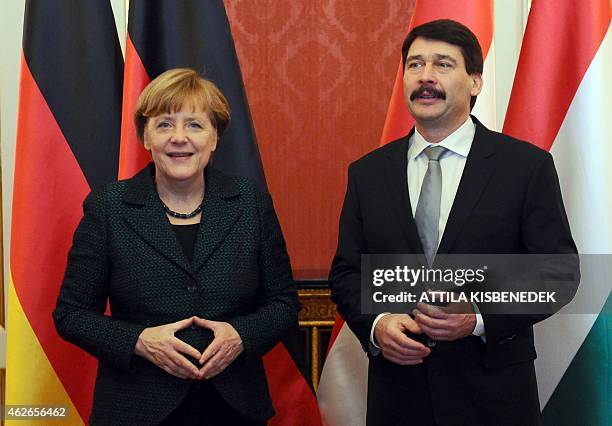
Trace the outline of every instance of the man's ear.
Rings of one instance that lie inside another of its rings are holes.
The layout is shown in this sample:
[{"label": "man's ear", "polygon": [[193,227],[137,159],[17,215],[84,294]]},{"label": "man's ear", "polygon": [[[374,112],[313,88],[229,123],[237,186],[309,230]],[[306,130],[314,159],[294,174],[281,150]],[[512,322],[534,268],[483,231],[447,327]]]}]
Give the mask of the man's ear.
[{"label": "man's ear", "polygon": [[475,73],[470,75],[470,77],[472,80],[473,84],[470,92],[471,96],[475,96],[479,95],[482,89],[483,83],[482,75],[480,74]]}]

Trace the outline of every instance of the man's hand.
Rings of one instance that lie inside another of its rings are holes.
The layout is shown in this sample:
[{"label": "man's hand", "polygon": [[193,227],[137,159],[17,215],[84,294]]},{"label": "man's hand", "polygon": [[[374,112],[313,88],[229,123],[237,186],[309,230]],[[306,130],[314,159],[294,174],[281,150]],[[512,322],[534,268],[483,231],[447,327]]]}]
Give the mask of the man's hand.
[{"label": "man's hand", "polygon": [[186,328],[194,324],[196,317],[191,317],[174,323],[148,328],[142,331],[136,344],[135,350],[135,354],[140,356],[148,360],[172,375],[184,379],[199,379],[202,377],[198,368],[183,355],[183,353],[197,359],[201,356],[200,352],[191,346],[177,338],[174,334],[178,331]]},{"label": "man's hand", "polygon": [[244,346],[241,338],[237,331],[229,323],[213,321],[195,317],[195,325],[212,330],[215,336],[213,340],[200,357],[199,362],[202,366],[200,370],[201,378],[209,379],[219,374],[244,351]]},{"label": "man's hand", "polygon": [[376,341],[380,347],[384,357],[391,362],[401,365],[413,365],[422,363],[424,358],[430,354],[430,349],[421,343],[414,340],[408,337],[404,332],[409,332],[419,334],[422,332],[418,324],[407,314],[389,314],[384,316],[378,321],[374,332]]},{"label": "man's hand", "polygon": [[454,341],[471,335],[476,325],[476,317],[472,304],[460,302],[458,303],[451,303],[445,307],[439,307],[423,303],[419,303],[413,311],[414,319],[424,333],[433,339],[444,341]]}]

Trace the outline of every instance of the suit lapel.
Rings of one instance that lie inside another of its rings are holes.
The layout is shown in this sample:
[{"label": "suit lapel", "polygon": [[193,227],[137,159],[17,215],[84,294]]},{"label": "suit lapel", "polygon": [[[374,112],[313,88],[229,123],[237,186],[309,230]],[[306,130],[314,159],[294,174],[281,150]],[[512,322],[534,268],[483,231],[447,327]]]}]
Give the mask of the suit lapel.
[{"label": "suit lapel", "polygon": [[240,190],[231,179],[210,167],[206,171],[206,191],[201,223],[194,252],[193,265],[193,270],[197,273],[215,250],[224,240],[236,223],[242,213],[241,203],[239,201]]},{"label": "suit lapel", "polygon": [[154,166],[152,163],[128,182],[123,199],[128,206],[125,218],[130,227],[148,244],[165,257],[192,275],[200,269],[211,254],[224,240],[242,213],[239,201],[239,189],[231,179],[210,167],[205,168],[206,193],[202,214],[202,221],[198,232],[192,265],[188,261],[167,218],[154,187]]},{"label": "suit lapel", "polygon": [[154,166],[152,163],[128,182],[123,199],[128,208],[124,216],[129,226],[148,244],[164,256],[192,275],[192,270],[176,237],[155,190],[153,177],[154,173]]},{"label": "suit lapel", "polygon": [[493,171],[494,162],[491,157],[495,154],[495,144],[489,135],[490,131],[472,116],[476,127],[476,132],[454,200],[440,245],[437,253],[448,253],[463,227],[465,222],[471,214],[490,178]]},{"label": "suit lapel", "polygon": [[402,139],[401,143],[397,143],[394,149],[390,150],[387,156],[387,163],[385,169],[385,186],[392,208],[395,213],[400,224],[403,232],[413,253],[423,253],[423,250],[412,212],[411,202],[408,189],[407,174],[407,155],[410,137],[414,132],[414,128],[409,135]]}]

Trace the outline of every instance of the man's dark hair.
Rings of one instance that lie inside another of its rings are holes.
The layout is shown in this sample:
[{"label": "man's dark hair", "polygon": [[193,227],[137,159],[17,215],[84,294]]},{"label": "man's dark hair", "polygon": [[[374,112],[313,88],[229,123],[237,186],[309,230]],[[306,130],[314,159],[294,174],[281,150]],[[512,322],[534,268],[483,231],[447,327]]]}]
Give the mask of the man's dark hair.
[{"label": "man's dark hair", "polygon": [[[447,19],[440,19],[423,24],[414,28],[407,36],[403,43],[402,52],[403,65],[405,66],[408,51],[412,43],[419,37],[426,39],[440,41],[457,46],[461,49],[462,55],[464,59],[466,70],[468,74],[483,74],[483,57],[482,50],[477,38],[469,28],[458,22]],[[472,109],[476,101],[476,95],[471,98],[471,107]]]}]

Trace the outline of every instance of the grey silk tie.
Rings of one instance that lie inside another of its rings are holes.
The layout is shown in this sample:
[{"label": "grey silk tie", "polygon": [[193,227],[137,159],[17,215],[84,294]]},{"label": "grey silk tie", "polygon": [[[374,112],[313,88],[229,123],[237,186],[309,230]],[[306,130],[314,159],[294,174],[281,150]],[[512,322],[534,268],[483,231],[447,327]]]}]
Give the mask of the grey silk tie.
[{"label": "grey silk tie", "polygon": [[441,202],[442,180],[441,168],[439,162],[440,157],[448,150],[444,147],[431,145],[423,151],[429,159],[428,167],[423,181],[415,214],[415,221],[422,244],[429,266],[432,265],[438,247],[439,231],[440,206]]}]

